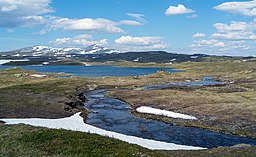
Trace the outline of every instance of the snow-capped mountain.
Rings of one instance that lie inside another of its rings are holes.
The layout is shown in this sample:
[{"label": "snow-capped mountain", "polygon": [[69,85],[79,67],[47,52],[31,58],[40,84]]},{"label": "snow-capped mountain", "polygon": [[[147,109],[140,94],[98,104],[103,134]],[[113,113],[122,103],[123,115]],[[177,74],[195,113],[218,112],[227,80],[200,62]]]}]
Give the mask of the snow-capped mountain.
[{"label": "snow-capped mountain", "polygon": [[36,46],[24,48],[12,51],[6,52],[4,53],[6,54],[14,56],[55,56],[62,56],[76,54],[82,55],[85,54],[115,54],[122,53],[119,51],[114,49],[110,49],[99,45],[93,45],[83,48],[68,47],[64,48],[56,48],[45,46]]}]

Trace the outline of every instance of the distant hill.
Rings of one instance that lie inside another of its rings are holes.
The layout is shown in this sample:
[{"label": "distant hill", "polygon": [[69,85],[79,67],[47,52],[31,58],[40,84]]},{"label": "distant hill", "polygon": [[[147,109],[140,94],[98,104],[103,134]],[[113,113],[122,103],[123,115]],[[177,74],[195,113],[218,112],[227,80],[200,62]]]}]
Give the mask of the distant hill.
[{"label": "distant hill", "polygon": [[11,51],[0,53],[2,54],[19,57],[24,56],[22,57],[29,56],[39,57],[42,56],[61,56],[81,54],[104,54],[115,54],[120,53],[120,51],[112,49],[109,49],[105,47],[98,45],[95,44],[84,48],[77,48],[73,47],[61,48],[56,48],[45,46],[37,46],[29,47]]},{"label": "distant hill", "polygon": [[165,63],[176,62],[195,61],[201,58],[206,57],[209,55],[200,54],[196,54],[192,55],[182,54],[168,53],[164,51],[149,51],[147,52],[129,52],[117,54],[96,55],[92,56],[87,56],[88,61],[97,62],[108,62],[112,61],[116,62],[121,61],[142,62],[140,63],[150,62]]},{"label": "distant hill", "polygon": [[6,65],[36,65],[45,63],[55,65],[61,64],[76,65],[81,65],[85,62],[120,62],[124,61],[144,63],[150,62],[163,63],[170,63],[168,64],[183,62],[199,62],[203,61],[214,62],[226,60],[233,60],[252,61],[256,60],[254,57],[245,57],[223,56],[217,56],[202,54],[194,54],[190,55],[188,54],[168,53],[164,51],[157,51],[135,52],[130,52],[122,53],[118,50],[106,48],[98,45],[92,45],[85,48],[55,48],[44,46],[37,46],[19,49],[17,50],[5,52],[0,53],[0,60],[12,59],[17,60],[21,59],[29,61],[14,61],[6,63]]}]

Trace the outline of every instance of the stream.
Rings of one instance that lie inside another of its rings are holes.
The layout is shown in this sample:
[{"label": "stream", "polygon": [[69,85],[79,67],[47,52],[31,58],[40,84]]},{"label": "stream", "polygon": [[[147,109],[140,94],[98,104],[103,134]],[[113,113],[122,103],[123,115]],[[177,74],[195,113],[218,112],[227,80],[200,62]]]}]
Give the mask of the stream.
[{"label": "stream", "polygon": [[[90,101],[84,106],[88,109],[92,111],[88,116],[86,123],[103,129],[120,133],[128,135],[135,136],[147,139],[151,139],[159,141],[184,145],[204,147],[207,148],[212,148],[220,146],[231,146],[242,143],[247,144],[256,145],[256,139],[243,137],[216,132],[205,129],[191,127],[177,126],[154,120],[150,120],[138,117],[131,114],[131,106],[127,103],[117,99],[111,98],[106,96],[105,90],[96,90],[85,93],[85,97]],[[144,90],[157,89],[167,88],[171,86],[199,86],[212,85],[223,84],[222,82],[214,81],[210,77],[206,77],[201,81],[188,83],[170,84],[157,85],[143,86]]]}]

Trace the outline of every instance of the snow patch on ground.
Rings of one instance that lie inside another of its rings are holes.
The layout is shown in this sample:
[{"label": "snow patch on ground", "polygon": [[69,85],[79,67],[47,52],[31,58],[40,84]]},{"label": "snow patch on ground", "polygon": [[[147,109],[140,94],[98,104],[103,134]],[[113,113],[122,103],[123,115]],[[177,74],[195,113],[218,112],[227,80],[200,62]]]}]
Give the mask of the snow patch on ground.
[{"label": "snow patch on ground", "polygon": [[93,66],[91,64],[84,62],[82,63],[86,66]]},{"label": "snow patch on ground", "polygon": [[42,119],[38,118],[18,119],[0,119],[0,121],[4,121],[5,123],[10,125],[19,124],[28,124],[28,125],[44,127],[56,129],[61,129],[77,131],[94,133],[100,135],[118,139],[132,144],[136,144],[149,149],[158,150],[198,150],[205,149],[205,148],[190,146],[181,145],[152,140],[146,139],[141,138],[133,136],[129,136],[122,134],[104,130],[84,123],[83,119],[80,115],[80,113],[78,113],[70,117],[58,119]]},{"label": "snow patch on ground", "polygon": [[46,75],[34,74],[32,74],[31,77],[35,77],[40,78],[48,76]]},{"label": "snow patch on ground", "polygon": [[0,60],[0,65],[1,65],[8,63],[13,62],[26,61],[30,61],[27,59],[23,59],[25,60]]},{"label": "snow patch on ground", "polygon": [[195,120],[198,118],[189,115],[177,113],[165,110],[158,109],[150,107],[144,106],[140,107],[135,110],[140,113],[145,113],[149,114],[160,115],[173,118],[179,118],[184,119]]},{"label": "snow patch on ground", "polygon": [[135,59],[132,61],[137,62],[138,62],[140,58]]}]

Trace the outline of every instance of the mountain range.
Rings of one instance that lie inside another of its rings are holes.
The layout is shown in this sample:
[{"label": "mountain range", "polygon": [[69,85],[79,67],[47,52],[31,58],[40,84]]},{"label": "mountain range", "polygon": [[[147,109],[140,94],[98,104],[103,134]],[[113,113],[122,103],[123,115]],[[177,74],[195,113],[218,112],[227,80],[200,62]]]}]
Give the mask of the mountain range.
[{"label": "mountain range", "polygon": [[119,51],[114,49],[110,49],[96,44],[95,45],[91,45],[87,47],[83,48],[68,47],[66,48],[56,48],[45,46],[37,46],[29,47],[11,51],[6,52],[2,52],[2,54],[7,55],[20,57],[23,56],[32,56],[36,57],[41,56],[61,56],[77,54],[81,55],[90,54],[115,54],[122,53]]},{"label": "mountain range", "polygon": [[[11,51],[5,52],[0,53],[0,61],[7,62],[5,65],[36,65],[40,64],[47,63],[47,65],[66,64],[71,65],[78,64],[82,64],[85,62],[121,62],[126,61],[133,62],[146,63],[150,62],[163,63],[167,63],[169,64],[183,62],[196,62],[209,61],[213,62],[229,60],[255,61],[255,57],[245,57],[223,56],[215,56],[203,54],[194,54],[190,55],[188,54],[170,53],[163,51],[128,52],[123,53],[120,51],[114,49],[110,49],[99,45],[93,45],[83,48],[56,48],[45,46],[37,46],[29,47]],[[10,59],[16,61],[9,61]]]}]

